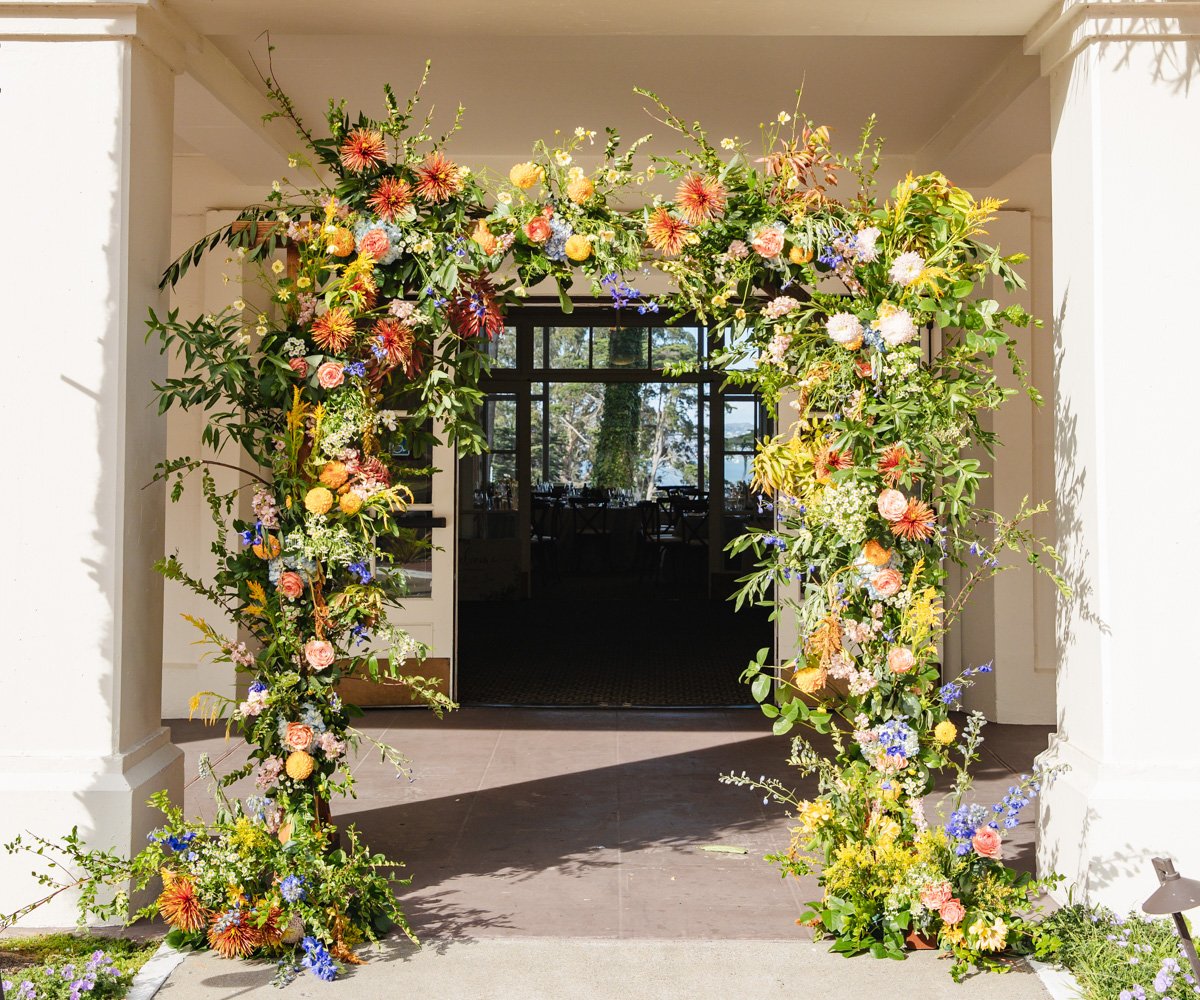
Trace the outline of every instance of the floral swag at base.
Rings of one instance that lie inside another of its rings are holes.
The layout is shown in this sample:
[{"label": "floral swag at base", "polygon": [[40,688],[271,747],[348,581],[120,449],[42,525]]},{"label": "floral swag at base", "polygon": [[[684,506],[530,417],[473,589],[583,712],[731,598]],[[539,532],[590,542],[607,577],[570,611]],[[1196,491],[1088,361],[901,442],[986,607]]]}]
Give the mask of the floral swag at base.
[{"label": "floral swag at base", "polygon": [[[1057,556],[1025,526],[1044,507],[1025,505],[1009,519],[976,503],[985,468],[963,451],[996,444],[979,419],[1014,393],[998,383],[992,360],[1003,350],[1034,401],[1007,327],[1035,326],[1032,316],[982,295],[988,277],[1019,285],[1012,258],[977,241],[1000,202],[978,202],[937,174],[903,180],[882,205],[873,190],[878,154],[868,123],[855,156],[836,155],[826,130],[784,111],[764,132],[765,157],[755,160],[738,140],[710,141],[644,90],[691,150],[632,169],[641,138],[623,153],[610,129],[590,172],[574,161],[592,153],[597,134],[582,128],[553,147],[544,143],[493,186],[446,156],[447,135],[432,137],[429,117],[414,123],[419,92],[402,107],[387,87],[385,118],[350,117],[331,102],[327,137],[314,136],[272,78],[267,92],[309,150],[288,165],[313,174],[312,187],[278,182],[265,202],[192,247],[166,271],[164,288],[221,245],[256,275],[227,310],[188,321],[150,313],[150,332],[184,367],[157,387],[160,414],[174,406],[206,412],[205,446],[236,446],[253,468],[211,459],[175,458],[159,467],[175,501],[194,475],[217,524],[214,580],[194,578],[172,555],[158,569],[212,604],[237,626],[236,639],[195,617],[203,641],[252,679],[244,701],[198,694],[193,709],[238,729],[252,750],[246,766],[218,776],[203,762],[218,802],[215,822],[190,821],[162,795],[153,799],[166,821],[134,859],[88,849],[74,832],[57,844],[34,835],[7,846],[61,859],[55,872],[39,876],[51,892],[80,891],[82,914],[128,914],[127,890],[163,880],[160,896],[137,915],[161,914],[173,943],[212,948],[227,957],[277,956],[281,984],[302,969],[331,980],[360,944],[406,922],[396,899],[397,865],[330,821],[329,801],[354,791],[347,756],[368,742],[404,776],[404,755],[357,730],[337,683],[353,676],[400,683],[439,713],[454,706],[431,679],[402,671],[426,651],[386,617],[405,595],[403,573],[387,567],[386,553],[418,544],[397,517],[412,500],[398,455],[419,454],[440,435],[468,453],[485,447],[475,420],[489,341],[503,326],[503,307],[549,276],[563,299],[579,274],[618,310],[659,311],[625,280],[648,263],[672,277],[677,291],[660,306],[707,324],[716,350],[709,364],[774,404],[790,400],[795,422],[759,447],[755,482],[777,514],[773,531],[748,533],[730,547],[759,557],[737,600],[770,604],[777,585],[780,610],[798,616],[802,646],[783,668],[767,667],[763,649],[744,675],[778,735],[806,724],[821,744],[795,739],[790,763],[817,778],[817,795],[803,800],[778,782],[726,775],[790,806],[798,821],[792,850],[775,860],[792,875],[819,865],[825,895],[804,918],[845,952],[900,956],[908,934],[923,934],[956,955],[955,974],[1006,951],[1046,950],[1037,922],[1024,915],[1040,885],[1001,863],[1002,835],[1045,776],[1025,776],[992,811],[966,801],[983,718],[971,715],[961,735],[948,715],[976,671],[944,683],[936,645],[976,584],[1004,567],[1002,552],[1019,551],[1052,575]],[[625,212],[612,207],[661,172],[675,181],[675,198]],[[936,773],[955,770],[951,816],[934,825],[924,814]],[[969,563],[966,586],[945,606],[946,562]],[[829,194],[846,170],[859,186],[848,204]],[[223,493],[212,470],[227,464],[246,481]],[[224,790],[253,775],[258,794],[232,800]],[[940,333],[940,350],[922,355],[920,330]]]}]

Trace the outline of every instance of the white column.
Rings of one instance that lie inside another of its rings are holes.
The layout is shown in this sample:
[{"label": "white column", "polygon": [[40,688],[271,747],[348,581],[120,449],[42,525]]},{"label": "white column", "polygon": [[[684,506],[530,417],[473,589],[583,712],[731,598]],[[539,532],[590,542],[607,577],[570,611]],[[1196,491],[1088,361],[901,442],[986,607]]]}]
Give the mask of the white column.
[{"label": "white column", "polygon": [[[1,578],[5,655],[1,661],[4,721],[0,728],[0,839],[25,831],[57,838],[76,825],[91,846],[136,851],[156,821],[145,800],[160,788],[182,797],[182,757],[160,720],[163,583],[151,567],[164,545],[162,487],[145,488],[164,453],[164,424],[152,404],[151,381],[165,375],[165,361],[144,338],[147,307],[162,303],[156,282],[169,253],[174,73],[141,36],[138,13],[115,6],[67,11],[48,6],[0,12],[4,75],[0,130],[10,141],[0,172],[13,219],[4,242],[6,379],[0,395],[0,417],[6,430],[10,499]],[[29,872],[34,860],[0,854],[0,910],[12,910],[41,894]],[[74,901],[64,896],[26,920],[30,927],[73,923]]]},{"label": "white column", "polygon": [[1042,24],[1026,39],[1051,77],[1056,380],[1056,485],[1059,541],[1076,594],[1059,605],[1058,736],[1048,756],[1072,767],[1041,799],[1039,862],[1043,871],[1059,871],[1095,899],[1122,911],[1144,899],[1156,885],[1148,858],[1159,853],[1175,857],[1182,873],[1200,878],[1200,761],[1196,717],[1200,699],[1195,534],[1200,523],[1200,471],[1194,438],[1200,369],[1195,236],[1200,227],[1196,184],[1200,150],[1200,72],[1195,55],[1200,28],[1193,3],[1138,4],[1144,16],[1128,17],[1129,3],[1106,17],[1106,3],[1068,4],[1063,14]]}]

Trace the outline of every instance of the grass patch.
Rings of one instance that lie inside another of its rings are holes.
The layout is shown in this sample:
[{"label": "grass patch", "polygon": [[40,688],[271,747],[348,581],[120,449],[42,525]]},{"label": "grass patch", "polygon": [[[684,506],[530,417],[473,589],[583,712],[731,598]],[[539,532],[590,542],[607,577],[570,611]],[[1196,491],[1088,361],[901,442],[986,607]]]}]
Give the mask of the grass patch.
[{"label": "grass patch", "polygon": [[1076,904],[1057,911],[1046,920],[1046,928],[1062,941],[1057,959],[1073,973],[1085,1000],[1196,1000],[1195,979],[1180,946],[1172,921],[1164,918],[1150,919],[1134,911],[1123,918],[1104,908],[1091,908]]},{"label": "grass patch", "polygon": [[133,977],[158,948],[159,939],[134,940],[85,934],[55,933],[42,935],[0,939],[0,970],[7,1000],[67,1000],[74,995],[89,1000],[115,1000],[126,995]]}]

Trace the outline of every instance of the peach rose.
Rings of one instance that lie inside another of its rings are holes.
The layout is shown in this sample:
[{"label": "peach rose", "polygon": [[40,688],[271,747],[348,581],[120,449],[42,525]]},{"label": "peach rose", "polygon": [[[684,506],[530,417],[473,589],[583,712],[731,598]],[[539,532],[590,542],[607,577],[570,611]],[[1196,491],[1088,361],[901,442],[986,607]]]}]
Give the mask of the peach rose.
[{"label": "peach rose", "polygon": [[308,363],[303,357],[295,357],[290,359],[288,363],[290,368],[301,378],[307,377],[308,371]]},{"label": "peach rose", "polygon": [[999,831],[987,826],[977,829],[972,839],[972,845],[977,854],[986,858],[998,860],[1002,857],[1002,839]]},{"label": "peach rose", "polygon": [[385,231],[376,227],[367,231],[361,241],[359,247],[360,253],[369,255],[377,261],[381,260],[390,251],[390,242]]},{"label": "peach rose", "polygon": [[543,215],[536,215],[524,226],[524,231],[527,238],[534,243],[542,243],[548,239],[552,231],[548,219]]},{"label": "peach rose", "polygon": [[871,578],[871,586],[881,598],[888,598],[897,594],[903,585],[903,578],[897,570],[888,568],[881,571]]},{"label": "peach rose", "polygon": [[305,751],[311,746],[315,735],[313,729],[309,726],[301,723],[289,722],[286,727],[284,738],[284,745],[291,751]]},{"label": "peach rose", "polygon": [[913,652],[908,647],[894,647],[888,651],[887,661],[889,669],[893,674],[905,674],[914,667],[915,659]]},{"label": "peach rose", "polygon": [[322,388],[331,389],[340,386],[344,380],[343,366],[336,362],[328,361],[319,366],[317,370],[317,380]]},{"label": "peach rose", "polygon": [[904,515],[908,505],[908,501],[902,493],[895,489],[888,488],[881,492],[877,501],[877,508],[881,516],[892,523],[898,520]]},{"label": "peach rose", "polygon": [[754,250],[761,256],[768,259],[777,257],[782,251],[785,242],[782,230],[774,226],[765,226],[752,236],[750,243]]},{"label": "peach rose", "polygon": [[931,910],[937,910],[951,899],[952,891],[948,882],[944,881],[936,883],[929,883],[920,891],[920,901],[922,905]]},{"label": "peach rose", "polygon": [[312,639],[304,645],[304,655],[309,664],[316,670],[323,670],[332,665],[335,655],[332,644],[324,640]]},{"label": "peach rose", "polygon": [[304,582],[302,577],[294,571],[283,571],[280,576],[277,586],[278,592],[289,600],[294,600],[300,597],[304,592]]},{"label": "peach rose", "polygon": [[965,915],[965,909],[958,898],[950,898],[941,905],[939,912],[940,917],[946,924],[953,925],[957,924],[962,921]]}]

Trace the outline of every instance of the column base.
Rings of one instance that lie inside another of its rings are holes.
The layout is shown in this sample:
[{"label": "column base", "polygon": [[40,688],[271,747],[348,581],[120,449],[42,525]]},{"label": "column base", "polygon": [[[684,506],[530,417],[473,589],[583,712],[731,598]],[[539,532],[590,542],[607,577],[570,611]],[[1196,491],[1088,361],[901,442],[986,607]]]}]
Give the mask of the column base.
[{"label": "column base", "polygon": [[[161,727],[129,752],[104,756],[58,758],[25,756],[0,759],[0,843],[30,833],[55,841],[76,827],[88,848],[113,849],[127,856],[143,848],[148,833],[161,823],[161,815],[146,803],[151,794],[166,789],[175,803],[182,803],[184,779],[182,751],[171,743],[168,729]],[[11,912],[47,894],[31,873],[48,868],[31,854],[0,854],[0,911]],[[77,894],[68,891],[23,918],[19,926],[31,928],[66,927],[78,923]],[[135,909],[149,900],[132,899]]]},{"label": "column base", "polygon": [[1043,875],[1056,872],[1067,877],[1054,895],[1058,900],[1104,904],[1120,914],[1137,909],[1158,885],[1150,860],[1154,856],[1172,857],[1182,875],[1200,879],[1200,764],[1173,761],[1101,762],[1056,735],[1039,759],[1045,764],[1066,763],[1071,769],[1054,780],[1039,797],[1038,872]]}]

